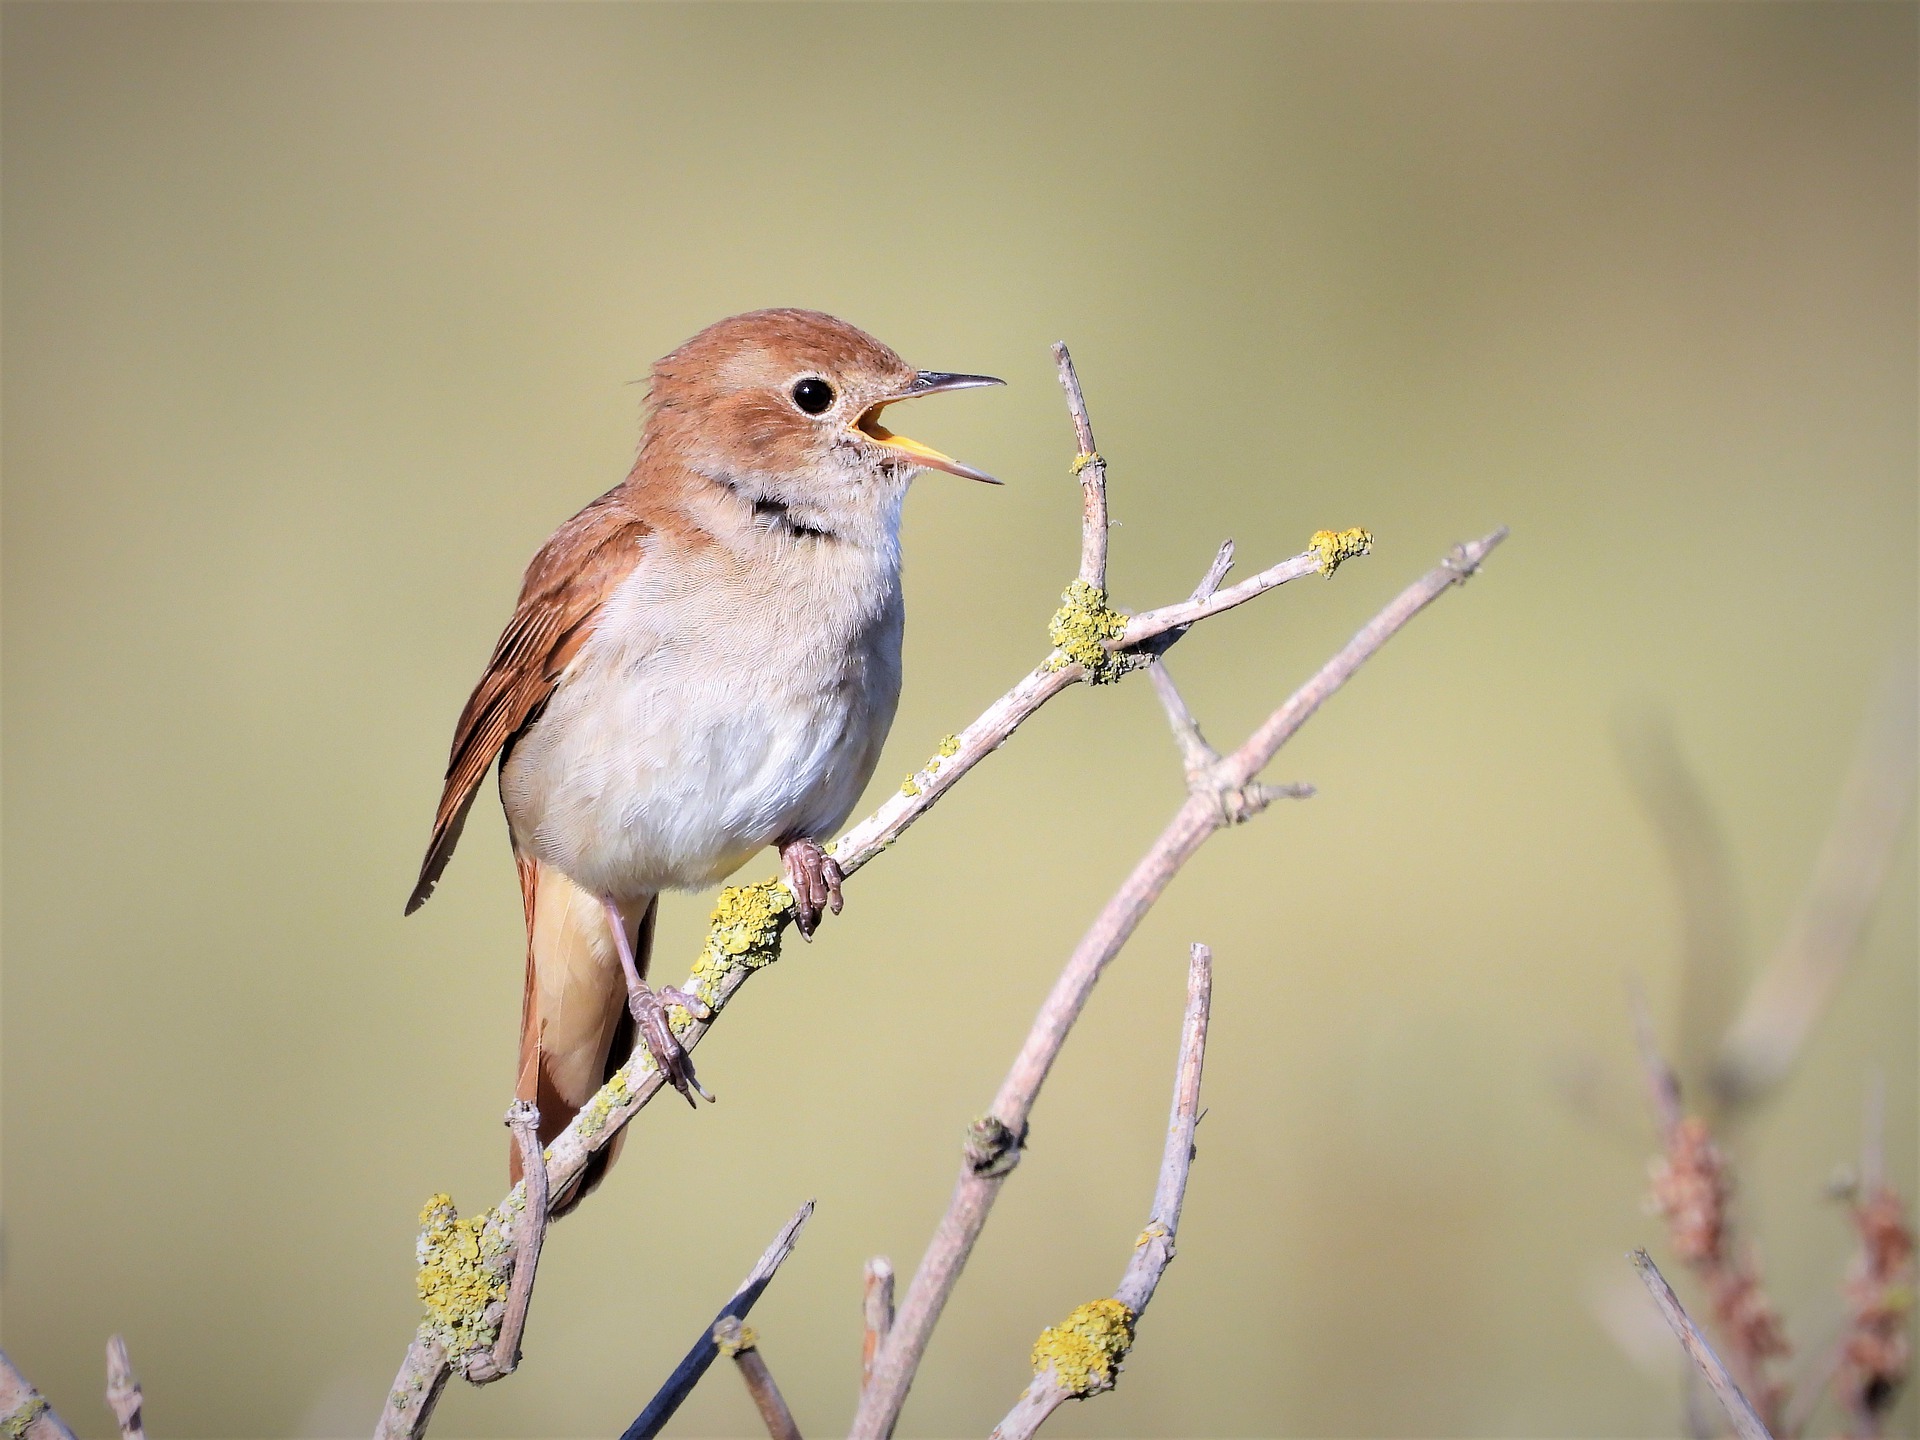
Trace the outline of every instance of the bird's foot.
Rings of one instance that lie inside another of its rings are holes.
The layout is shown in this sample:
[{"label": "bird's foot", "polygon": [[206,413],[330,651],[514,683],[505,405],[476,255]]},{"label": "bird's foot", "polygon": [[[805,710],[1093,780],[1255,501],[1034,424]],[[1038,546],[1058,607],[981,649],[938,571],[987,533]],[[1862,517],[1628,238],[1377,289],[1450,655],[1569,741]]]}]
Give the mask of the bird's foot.
[{"label": "bird's foot", "polygon": [[803,937],[810,941],[824,911],[828,909],[838,915],[843,909],[842,885],[843,873],[835,860],[813,839],[799,839],[782,843],[779,848],[789,888],[794,898],[796,923]]},{"label": "bird's foot", "polygon": [[696,995],[674,986],[662,986],[654,992],[666,1006],[682,1008],[692,1020],[703,1023],[712,1019],[715,1012],[707,1003]]},{"label": "bird's foot", "polygon": [[691,1014],[712,1012],[702,1002],[671,987],[656,992],[643,982],[629,986],[629,1006],[641,1039],[661,1076],[693,1106],[697,1108],[696,1095],[712,1103],[714,1097],[698,1082],[690,1057],[671,1028],[666,1009],[668,1003],[682,1006]]}]

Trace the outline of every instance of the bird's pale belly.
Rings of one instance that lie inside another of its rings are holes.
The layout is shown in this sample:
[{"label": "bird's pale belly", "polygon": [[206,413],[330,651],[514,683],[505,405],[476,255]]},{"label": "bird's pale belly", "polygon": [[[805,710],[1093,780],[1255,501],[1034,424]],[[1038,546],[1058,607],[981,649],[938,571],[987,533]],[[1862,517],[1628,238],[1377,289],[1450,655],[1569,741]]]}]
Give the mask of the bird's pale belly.
[{"label": "bird's pale belly", "polygon": [[768,844],[799,837],[825,838],[847,818],[871,773],[898,697],[898,666],[865,646],[850,647],[836,662],[815,657],[782,658],[758,646],[751,655],[727,656],[722,644],[649,646],[644,657],[590,644],[540,717],[518,743],[503,770],[502,791],[515,843],[595,895],[633,900],[671,888],[697,888],[719,881]]}]

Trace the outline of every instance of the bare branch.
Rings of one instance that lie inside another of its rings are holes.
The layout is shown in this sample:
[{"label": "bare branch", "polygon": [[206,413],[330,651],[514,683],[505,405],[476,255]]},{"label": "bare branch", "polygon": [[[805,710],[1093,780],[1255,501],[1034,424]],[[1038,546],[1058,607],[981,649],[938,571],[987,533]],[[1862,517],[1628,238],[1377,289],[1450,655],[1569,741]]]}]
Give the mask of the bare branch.
[{"label": "bare branch", "polygon": [[[1125,1309],[1127,1343],[1176,1252],[1175,1243],[1188,1175],[1194,1155],[1194,1135],[1200,1116],[1199,1096],[1210,1010],[1212,975],[1211,951],[1198,942],[1192,946],[1187,999],[1166,1144],[1148,1224],[1135,1242],[1135,1249],[1113,1299]],[[1112,1388],[1121,1356],[1114,1356],[1097,1388],[1077,1389],[1053,1362],[1044,1364],[1010,1412],[993,1431],[991,1440],[1028,1440],[1064,1401]]]},{"label": "bare branch", "polygon": [[477,1384],[500,1378],[516,1369],[521,1357],[520,1347],[549,1215],[550,1192],[546,1165],[538,1138],[539,1114],[534,1104],[516,1099],[504,1117],[518,1144],[527,1200],[522,1218],[515,1228],[515,1250],[506,1309],[489,1360],[470,1365],[465,1378]]},{"label": "bare branch", "polygon": [[1321,572],[1323,562],[1318,552],[1307,550],[1238,583],[1215,591],[1202,598],[1193,598],[1137,614],[1127,619],[1125,630],[1110,648],[1120,651],[1138,648],[1148,641],[1175,630],[1183,631],[1197,622],[1236,607],[1282,584]]},{"label": "bare branch", "polygon": [[0,1350],[0,1434],[19,1440],[75,1440],[73,1433],[45,1399],[20,1373],[4,1352]]},{"label": "bare branch", "polygon": [[1172,1262],[1188,1177],[1195,1154],[1194,1137],[1201,1116],[1200,1093],[1210,1015],[1212,983],[1212,954],[1208,946],[1196,942],[1191,949],[1187,997],[1167,1138],[1148,1224],[1144,1229],[1114,1297],[1138,1315],[1144,1313],[1167,1266]]},{"label": "bare branch", "polygon": [[718,1353],[732,1358],[772,1440],[801,1440],[800,1432],[764,1358],[758,1353],[756,1333],[729,1314],[712,1327],[712,1339]]},{"label": "bare branch", "polygon": [[869,1383],[874,1358],[892,1325],[894,1313],[894,1271],[886,1257],[877,1257],[867,1262],[865,1269],[863,1306],[862,1389]]},{"label": "bare branch", "polygon": [[803,1227],[814,1211],[814,1201],[809,1200],[787,1221],[729,1301],[721,1309],[672,1374],[631,1425],[622,1433],[621,1440],[650,1440],[659,1434],[719,1354],[712,1329],[729,1318],[742,1322],[792,1250]]},{"label": "bare branch", "polygon": [[106,1352],[107,1382],[105,1396],[107,1406],[114,1415],[122,1440],[145,1440],[143,1424],[143,1395],[139,1382],[132,1369],[126,1345],[122,1336],[114,1334],[107,1343]]},{"label": "bare branch", "polygon": [[1212,598],[1234,562],[1235,545],[1231,538],[1222,543],[1211,566],[1190,596],[1191,601],[1204,602]]},{"label": "bare branch", "polygon": [[1914,802],[1917,745],[1914,667],[1910,659],[1891,669],[1865,722],[1832,827],[1822,847],[1809,888],[1776,953],[1754,985],[1726,1037],[1711,1081],[1717,1093],[1730,1105],[1752,1100],[1786,1075],[1858,947]]},{"label": "bare branch", "polygon": [[1165,711],[1177,745],[1181,752],[1183,767],[1190,781],[1205,774],[1220,759],[1219,755],[1205,739],[1194,717],[1161,660],[1157,659],[1148,668],[1148,675]]},{"label": "bare branch", "polygon": [[1079,451],[1073,466],[1083,491],[1082,549],[1079,578],[1097,590],[1105,592],[1109,530],[1105,462],[1098,452],[1077,374],[1064,341],[1052,346],[1075,431]]},{"label": "bare branch", "polygon": [[1740,1440],[1772,1440],[1770,1433],[1704,1337],[1690,1319],[1648,1253],[1644,1249],[1632,1252],[1630,1258],[1657,1306],[1688,1356],[1699,1370],[1725,1409]]},{"label": "bare branch", "polygon": [[1219,763],[1219,793],[1190,795],[1080,941],[1044,1003],[988,1114],[972,1126],[960,1176],[948,1208],[917,1269],[862,1399],[852,1430],[856,1440],[879,1440],[891,1432],[933,1329],[1025,1139],[1030,1110],[1053,1063],[1101,974],[1187,859],[1240,808],[1259,809],[1265,800],[1243,793],[1276,752],[1365,661],[1436,598],[1468,576],[1506,533],[1504,528],[1456,551],[1394,599],[1238,748]]}]

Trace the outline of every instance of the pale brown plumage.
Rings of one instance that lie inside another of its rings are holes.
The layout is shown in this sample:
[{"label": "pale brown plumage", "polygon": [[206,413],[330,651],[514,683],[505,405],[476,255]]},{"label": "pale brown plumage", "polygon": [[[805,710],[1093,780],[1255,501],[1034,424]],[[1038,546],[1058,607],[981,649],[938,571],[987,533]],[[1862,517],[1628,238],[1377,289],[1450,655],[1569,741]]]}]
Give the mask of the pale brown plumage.
[{"label": "pale brown plumage", "polygon": [[561,526],[528,566],[518,604],[457,724],[443,791],[409,913],[425,902],[446,867],[481,781],[498,760],[526,916],[528,964],[516,1095],[540,1105],[542,1140],[551,1140],[625,1056],[635,1021],[671,1079],[677,1047],[644,980],[658,890],[710,884],[762,845],[778,843],[792,876],[810,859],[814,900],[800,897],[804,929],[820,895],[817,837],[842,823],[876,759],[897,695],[900,615],[897,538],[899,505],[912,472],[929,466],[989,478],[878,426],[879,410],[895,400],[991,380],[917,372],[872,337],[816,311],[759,311],[713,325],[655,365],[640,453],[627,479]]},{"label": "pale brown plumage", "polygon": [[451,857],[479,785],[511,740],[537,715],[589,633],[602,604],[638,560],[640,542],[651,527],[627,505],[629,480],[574,515],[542,546],[526,572],[518,604],[457,724],[446,778],[423,868],[405,910],[410,915],[426,901]]}]

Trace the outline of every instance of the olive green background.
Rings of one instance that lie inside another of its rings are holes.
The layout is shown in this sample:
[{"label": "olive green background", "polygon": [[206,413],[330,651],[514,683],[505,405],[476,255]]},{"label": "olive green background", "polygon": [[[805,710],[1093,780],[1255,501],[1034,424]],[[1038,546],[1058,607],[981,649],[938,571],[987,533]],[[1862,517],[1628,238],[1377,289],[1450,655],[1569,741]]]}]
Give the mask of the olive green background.
[{"label": "olive green background", "polygon": [[[1078,545],[1072,441],[1046,345],[1073,343],[1113,477],[1115,599],[1134,607],[1183,596],[1227,535],[1250,574],[1326,526],[1370,526],[1375,555],[1202,627],[1171,663],[1213,738],[1234,743],[1386,598],[1466,535],[1514,527],[1483,575],[1409,628],[1285,750],[1274,774],[1321,788],[1203,850],[1108,974],[1036,1112],[1033,1139],[935,1341],[902,1433],[983,1434],[1023,1385],[1033,1335],[1116,1280],[1144,1217],[1160,1146],[1188,941],[1209,940],[1219,969],[1205,1120],[1181,1245],[1119,1391],[1058,1416],[1059,1435],[1630,1436],[1675,1432],[1679,1368],[1633,1292],[1623,1252],[1656,1245],[1622,993],[1637,972],[1671,1036],[1681,936],[1672,875],[1621,761],[1619,726],[1664,714],[1725,826],[1757,966],[1806,878],[1878,674],[1915,640],[1916,11],[1912,6],[702,7],[11,5],[5,9],[5,1348],[86,1434],[102,1435],[101,1342],[127,1333],[158,1437],[365,1434],[411,1332],[414,1216],[435,1189],[475,1211],[499,1197],[521,980],[520,904],[491,788],[434,903],[402,921],[453,722],[541,538],[626,470],[649,361],[718,316],[771,303],[823,307],[871,329],[921,366],[1002,374],[1010,387],[916,407],[909,432],[1005,477],[1001,491],[927,475],[909,501],[907,690],[872,800],[1034,663]],[[846,1425],[858,1374],[860,1262],[878,1252],[910,1269],[947,1195],[964,1124],[982,1110],[1064,953],[1182,796],[1177,760],[1145,682],[1062,696],[849,890],[848,912],[750,988],[698,1058],[719,1105],[650,1109],[606,1189],[550,1237],[521,1374],[445,1399],[440,1436],[615,1435],[802,1198],[820,1212],[754,1320],[808,1434]],[[1858,962],[1792,1083],[1741,1141],[1742,1214],[1806,1355],[1831,1334],[1850,1234],[1822,1185],[1854,1151],[1868,1075],[1887,1076],[1891,1172],[1915,1189],[1916,903],[1910,835]],[[753,1434],[745,1393],[722,1372],[683,1411],[682,1434]],[[660,966],[684,974],[708,899],[666,904]]]}]

